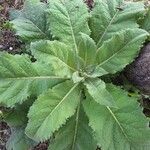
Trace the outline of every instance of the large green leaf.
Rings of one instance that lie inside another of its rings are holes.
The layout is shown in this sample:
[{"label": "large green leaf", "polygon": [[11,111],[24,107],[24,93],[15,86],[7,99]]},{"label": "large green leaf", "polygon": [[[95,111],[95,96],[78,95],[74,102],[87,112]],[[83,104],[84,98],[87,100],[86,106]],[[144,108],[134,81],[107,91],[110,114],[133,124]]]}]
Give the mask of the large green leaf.
[{"label": "large green leaf", "polygon": [[23,8],[20,12],[20,13],[17,18],[12,21],[14,29],[16,30],[16,34],[20,36],[23,40],[27,41],[31,41],[41,39],[51,39],[50,32],[49,30],[48,32],[48,27],[49,25],[47,23],[46,15],[45,11],[47,8],[46,4],[40,2],[40,0],[32,1],[34,0],[26,0]]},{"label": "large green leaf", "polygon": [[90,20],[90,28],[92,31],[92,37],[96,42],[99,48],[102,44],[104,40],[105,41],[112,37],[116,32],[129,28],[137,28],[138,26],[137,22],[137,18],[139,18],[141,14],[144,10],[144,4],[142,3],[138,3],[134,2],[126,3],[122,1],[124,0],[96,0],[95,3],[95,5],[92,12],[92,16]]},{"label": "large green leaf", "polygon": [[73,72],[75,72],[77,68],[75,53],[67,46],[63,43],[56,41],[50,41],[42,40],[44,41],[35,42],[31,44],[31,49],[32,53],[35,57],[37,59],[40,61],[41,61],[52,64],[55,70],[55,73],[59,75],[60,76],[69,76],[70,78],[70,73]]},{"label": "large green leaf", "polygon": [[8,107],[12,107],[17,103],[21,103],[25,100],[31,95],[38,95],[47,89],[52,87],[58,83],[59,83],[65,80],[65,79],[54,75],[51,65],[42,64],[37,62],[33,63],[31,62],[29,58],[25,56],[15,55],[15,56],[5,53],[0,53],[0,103],[1,103],[8,106]]},{"label": "large green leaf", "polygon": [[92,80],[88,79],[90,80],[86,80],[86,82],[84,83],[86,87],[88,92],[94,100],[98,103],[102,105],[113,107],[116,107],[115,102],[113,98],[109,92],[107,91],[105,83],[102,80],[98,79],[90,79]]},{"label": "large green leaf", "polygon": [[146,31],[139,29],[130,29],[119,33],[114,36],[109,40],[103,43],[102,47],[99,48],[97,52],[97,59],[98,65],[96,68],[96,70],[98,70],[102,68],[108,72],[109,73],[116,73],[117,71],[121,71],[127,64],[131,63],[138,54],[142,46],[146,39],[148,34]]},{"label": "large green leaf", "polygon": [[87,117],[83,111],[83,109],[82,108],[78,108],[78,110],[76,114],[68,121],[66,125],[61,128],[55,136],[55,138],[50,145],[48,150],[96,150],[97,145],[96,144],[95,140],[93,139],[92,132],[91,128],[88,125],[88,121]]},{"label": "large green leaf", "polygon": [[49,89],[46,93],[43,93],[33,105],[30,109],[28,114],[29,122],[27,126],[26,131],[27,135],[37,141],[43,141],[51,137],[53,133],[53,132],[57,130],[64,124],[65,124],[66,120],[74,114],[78,104],[79,104],[80,98],[80,91],[78,85],[79,84],[74,84],[70,81],[66,81],[66,82],[60,84],[56,86],[53,89]]},{"label": "large green leaf", "polygon": [[30,149],[34,146],[35,146],[36,143],[35,143],[25,135],[24,130],[24,128],[22,127],[16,127],[18,128],[13,128],[11,131],[11,135],[7,142],[6,146],[7,150],[26,150]]},{"label": "large green leaf", "polygon": [[50,2],[50,5],[48,11],[49,15],[48,16],[50,26],[50,30],[51,30],[53,35],[57,37],[58,37],[59,40],[64,42],[68,44],[69,45],[73,46],[73,47],[77,53],[78,52],[77,48],[77,44],[79,40],[80,36],[80,32],[88,34],[90,33],[87,22],[88,20],[89,15],[87,6],[86,5],[83,1],[84,0],[59,0]]},{"label": "large green leaf", "polygon": [[109,85],[107,89],[113,96],[116,102],[118,108],[112,108],[100,105],[99,105],[95,102],[89,97],[87,97],[87,99],[84,103],[84,107],[87,114],[89,118],[90,125],[94,131],[95,132],[95,136],[99,145],[100,147],[101,145],[102,150],[148,150],[150,146],[150,132],[149,125],[148,121],[142,112],[142,110],[139,105],[135,97],[129,97],[127,93],[121,89],[113,85]]}]

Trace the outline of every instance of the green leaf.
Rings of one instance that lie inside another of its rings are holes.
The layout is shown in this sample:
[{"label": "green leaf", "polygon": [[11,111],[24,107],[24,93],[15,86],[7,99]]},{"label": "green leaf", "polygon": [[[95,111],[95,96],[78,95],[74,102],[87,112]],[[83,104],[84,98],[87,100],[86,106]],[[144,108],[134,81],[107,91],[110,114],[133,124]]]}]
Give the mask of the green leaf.
[{"label": "green leaf", "polygon": [[88,125],[88,121],[87,117],[83,111],[83,109],[82,108],[78,108],[81,109],[68,121],[66,125],[61,128],[58,132],[57,134],[56,132],[55,138],[50,145],[48,150],[96,150],[97,145],[96,144],[95,140],[93,139],[92,132],[91,128]]},{"label": "green leaf", "polygon": [[52,87],[57,84],[64,81],[65,79],[54,75],[51,65],[42,64],[37,62],[33,63],[31,62],[29,58],[25,56],[15,55],[15,56],[5,53],[0,53],[0,103],[5,105],[9,107],[13,107],[17,103],[21,103],[26,100],[29,96],[34,95],[38,95],[40,94],[47,89]]},{"label": "green leaf", "polygon": [[99,48],[101,46],[103,42],[111,38],[116,32],[127,29],[128,28],[136,28],[138,27],[137,20],[143,13],[144,9],[144,5],[143,3],[129,2],[131,3],[123,2],[123,0],[96,0],[95,3],[95,5],[93,9],[91,14],[92,16],[90,20],[90,28],[92,32],[92,37],[96,42]]},{"label": "green leaf", "polygon": [[16,127],[18,128],[13,128],[11,132],[12,132],[10,137],[7,142],[6,147],[7,150],[27,150],[31,148],[36,144],[24,134],[24,128],[20,127]]},{"label": "green leaf", "polygon": [[127,92],[126,92],[119,88],[113,85],[109,85],[107,88],[109,92],[113,95],[113,99],[114,98],[118,108],[111,108],[107,106],[105,106],[99,105],[95,102],[89,97],[87,97],[87,99],[84,103],[84,108],[89,119],[90,125],[94,131],[95,132],[95,136],[99,145],[100,147],[101,145],[102,150],[148,150],[150,146],[150,134],[149,123],[148,121],[142,112],[142,110],[139,105],[136,98],[134,97],[129,97]]},{"label": "green leaf", "polygon": [[18,104],[15,108],[2,111],[3,115],[3,119],[9,126],[10,127],[16,127],[21,126],[27,123],[28,120],[27,115],[28,112],[30,107],[32,104],[34,100],[33,98],[31,99],[26,100],[23,104],[19,105]]},{"label": "green leaf", "polygon": [[91,66],[87,68],[86,71],[88,72],[88,76],[92,78],[95,78],[100,77],[104,75],[108,74],[108,72],[102,68],[101,67],[97,67],[95,70],[95,66]]},{"label": "green leaf", "polygon": [[52,64],[55,71],[55,74],[61,76],[68,76],[70,77],[71,72],[72,72],[76,71],[77,67],[75,53],[67,46],[63,43],[56,41],[48,41],[45,40],[41,41],[35,42],[31,44],[31,49],[32,53],[35,57],[37,59],[40,61],[41,61]]},{"label": "green leaf", "polygon": [[85,83],[84,83],[88,91],[88,92],[94,100],[98,103],[102,105],[113,107],[116,107],[116,105],[113,98],[110,93],[106,90],[106,86],[104,82],[103,81],[99,79],[95,79],[91,80],[89,79],[88,81],[87,79]]},{"label": "green leaf", "polygon": [[68,81],[65,82],[60,84],[56,86],[52,89],[50,89],[45,93],[42,94],[35,103],[31,107],[28,115],[29,121],[26,130],[27,135],[37,141],[42,141],[46,140],[52,136],[53,132],[58,130],[64,123],[65,125],[66,120],[74,114],[78,104],[79,104],[80,98],[80,91],[78,85],[79,84],[72,84],[72,82]]},{"label": "green leaf", "polygon": [[84,77],[82,77],[80,76],[78,71],[76,72],[74,72],[72,76],[72,80],[74,83],[78,83],[84,81]]},{"label": "green leaf", "polygon": [[133,60],[138,54],[140,50],[148,35],[146,31],[139,29],[128,29],[128,30],[121,32],[112,37],[111,39],[103,43],[102,47],[99,48],[97,52],[97,59],[98,65],[95,70],[99,70],[99,68],[102,68],[109,73],[116,73],[117,71],[121,71],[126,65],[130,64]]},{"label": "green leaf", "polygon": [[81,37],[79,41],[78,46],[79,55],[84,61],[84,66],[91,65],[93,65],[95,61],[96,56],[96,52],[97,48],[95,42],[87,35],[83,33],[81,33]]},{"label": "green leaf", "polygon": [[[148,10],[146,15],[145,16],[143,21],[142,19],[141,28],[142,28],[149,32],[150,34],[150,20],[149,22],[150,18],[150,7],[149,10]],[[149,39],[150,41],[150,36]]]},{"label": "green leaf", "polygon": [[13,9],[15,8],[10,8],[9,13],[9,19],[12,20],[13,20],[21,16],[22,14],[23,13],[19,10]]},{"label": "green leaf", "polygon": [[31,42],[32,41],[40,39],[51,39],[50,31],[48,31],[48,26],[46,19],[46,15],[45,11],[47,8],[46,4],[42,3],[38,0],[39,1],[27,0],[25,3],[23,8],[18,16],[15,20],[11,21],[13,24],[14,29],[16,30],[16,34],[20,36],[23,40]]},{"label": "green leaf", "polygon": [[22,107],[20,108],[20,107],[14,110],[10,110],[9,112],[5,112],[3,113],[4,117],[4,121],[7,122],[8,125],[11,126],[18,126],[23,125],[26,121],[27,123],[27,119],[26,114],[27,114]]},{"label": "green leaf", "polygon": [[77,53],[78,52],[77,45],[78,42],[80,37],[80,32],[88,34],[90,34],[90,32],[88,26],[88,18],[89,16],[88,9],[85,3],[81,0],[56,0],[58,1],[54,1],[50,2],[50,7],[48,10],[48,14],[49,12],[48,18],[50,26],[50,29],[53,35],[59,38],[60,41],[62,41],[67,44],[73,46],[73,47]]}]

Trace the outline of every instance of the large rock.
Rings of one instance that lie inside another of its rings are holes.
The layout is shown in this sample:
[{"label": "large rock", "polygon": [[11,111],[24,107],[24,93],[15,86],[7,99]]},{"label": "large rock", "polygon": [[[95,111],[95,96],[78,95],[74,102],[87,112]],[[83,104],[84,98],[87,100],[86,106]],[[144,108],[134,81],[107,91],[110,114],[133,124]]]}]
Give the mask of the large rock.
[{"label": "large rock", "polygon": [[150,95],[150,43],[147,44],[143,47],[139,56],[131,65],[129,65],[125,71],[125,74],[128,80],[141,90],[144,93]]}]

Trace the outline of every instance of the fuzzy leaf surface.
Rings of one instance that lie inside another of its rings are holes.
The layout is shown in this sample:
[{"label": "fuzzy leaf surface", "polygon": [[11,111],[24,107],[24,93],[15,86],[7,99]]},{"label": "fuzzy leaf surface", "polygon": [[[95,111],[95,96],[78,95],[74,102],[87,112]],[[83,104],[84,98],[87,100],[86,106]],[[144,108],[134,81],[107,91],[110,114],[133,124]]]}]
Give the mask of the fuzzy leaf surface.
[{"label": "fuzzy leaf surface", "polygon": [[121,89],[113,85],[109,85],[107,88],[108,90],[113,96],[116,102],[118,108],[112,108],[100,105],[99,105],[95,102],[89,97],[88,96],[87,101],[84,102],[84,106],[86,113],[89,118],[89,124],[95,132],[95,136],[99,145],[102,149],[103,150],[148,150],[150,145],[150,130],[148,126],[148,121],[142,112],[142,110],[139,105],[135,97],[129,97],[127,93]]},{"label": "fuzzy leaf surface", "polygon": [[103,43],[102,47],[99,48],[97,52],[97,59],[98,65],[95,70],[99,70],[99,68],[103,68],[106,72],[111,73],[116,73],[117,71],[121,71],[124,67],[133,61],[133,60],[138,54],[140,50],[148,35],[149,34],[145,31],[140,29],[130,29],[119,33],[114,36],[109,40]]},{"label": "fuzzy leaf surface", "polygon": [[137,22],[137,18],[139,18],[144,11],[144,4],[142,3],[131,2],[129,3],[122,0],[96,0],[94,8],[91,14],[92,16],[90,20],[90,28],[92,32],[92,37],[96,42],[99,48],[101,46],[103,42],[109,39],[115,34],[119,31],[124,30],[128,28],[137,28],[138,26]]},{"label": "fuzzy leaf surface", "polygon": [[88,119],[84,112],[83,113],[83,108],[79,108],[80,110],[71,118],[70,119],[66,124],[66,125],[61,128],[56,134],[55,138],[50,145],[48,150],[95,150],[97,146],[95,141],[93,138],[92,131],[90,127],[88,125]]},{"label": "fuzzy leaf surface", "polygon": [[7,110],[2,111],[3,115],[3,119],[9,126],[10,127],[15,127],[24,126],[28,121],[27,115],[30,107],[32,104],[34,100],[33,98],[31,99],[29,99],[24,102],[20,105],[16,105],[15,108]]},{"label": "fuzzy leaf surface", "polygon": [[78,50],[79,54],[78,54],[84,61],[84,66],[91,65],[93,65],[95,61],[96,56],[96,52],[97,48],[95,43],[92,38],[91,38],[87,35],[83,33],[81,33],[81,37],[78,44]]},{"label": "fuzzy leaf surface", "polygon": [[54,75],[51,65],[42,64],[37,62],[33,63],[30,60],[27,56],[15,55],[15,56],[5,53],[0,53],[0,103],[5,105],[9,107],[13,107],[17,103],[21,103],[26,100],[29,96],[34,95],[38,95],[40,94],[47,89],[51,87],[52,87],[58,83],[63,82],[65,79]]},{"label": "fuzzy leaf surface", "polygon": [[50,2],[50,5],[48,11],[49,15],[48,16],[50,26],[50,30],[51,30],[53,35],[57,37],[60,41],[62,41],[67,44],[72,46],[76,52],[78,51],[77,48],[77,44],[79,40],[80,36],[80,32],[88,34],[90,34],[90,33],[87,21],[89,16],[88,9],[85,3],[81,0],[56,0],[58,1],[54,1]]},{"label": "fuzzy leaf surface", "polygon": [[13,128],[11,132],[12,132],[10,137],[7,142],[6,146],[7,150],[26,150],[31,149],[34,145],[35,147],[35,143],[25,135],[24,130],[24,128],[20,127],[16,127],[18,128]]},{"label": "fuzzy leaf surface", "polygon": [[70,81],[66,81],[66,82],[60,84],[56,86],[52,89],[50,89],[45,93],[42,94],[38,99],[31,107],[28,114],[29,122],[27,126],[26,131],[27,135],[37,141],[43,141],[49,139],[51,135],[52,137],[53,132],[59,129],[66,121],[69,117],[73,116],[78,105],[80,100],[80,91],[78,85],[79,84],[74,84]]},{"label": "fuzzy leaf surface", "polygon": [[69,76],[70,78],[70,73],[76,71],[77,68],[76,61],[75,53],[65,44],[57,41],[48,41],[45,40],[41,41],[35,42],[31,44],[31,49],[32,53],[35,57],[37,59],[40,61],[41,61],[52,64],[54,68],[56,74],[60,76]]},{"label": "fuzzy leaf surface", "polygon": [[20,36],[23,40],[31,42],[32,41],[40,39],[51,39],[50,31],[48,31],[48,27],[45,10],[47,9],[47,8],[46,4],[43,3],[38,0],[36,1],[30,0],[26,0],[28,1],[25,1],[23,8],[18,15],[18,17],[12,21],[14,29],[16,30],[16,34]]},{"label": "fuzzy leaf surface", "polygon": [[88,92],[94,100],[98,103],[102,105],[113,107],[117,107],[115,106],[115,102],[114,100],[110,93],[107,91],[105,83],[102,80],[98,79],[94,79],[92,80],[88,80],[85,82],[85,86],[86,86]]},{"label": "fuzzy leaf surface", "polygon": [[27,124],[27,119],[28,121],[26,114],[27,116],[27,113],[25,109],[23,108],[25,107],[18,107],[14,109],[9,111],[10,112],[3,112],[3,114],[4,118],[3,118],[5,122],[8,122],[6,123],[10,126],[8,127],[20,126],[25,124],[26,122]]}]

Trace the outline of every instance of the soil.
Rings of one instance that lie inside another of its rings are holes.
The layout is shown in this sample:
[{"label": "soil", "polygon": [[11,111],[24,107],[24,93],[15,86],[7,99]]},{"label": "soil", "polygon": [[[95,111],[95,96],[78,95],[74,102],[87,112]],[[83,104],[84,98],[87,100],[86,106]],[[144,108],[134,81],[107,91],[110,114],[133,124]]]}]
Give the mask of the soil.
[{"label": "soil", "polygon": [[0,125],[0,150],[6,150],[5,145],[9,137],[11,132],[9,127],[5,122],[1,122]]},{"label": "soil", "polygon": [[18,53],[20,51],[22,43],[17,37],[16,35],[15,37],[15,33],[11,30],[11,28],[9,24],[9,17],[8,13],[10,8],[19,8],[21,3],[21,0],[0,0],[0,50],[2,51],[6,51],[10,53]]},{"label": "soil", "polygon": [[125,74],[129,81],[135,85],[137,87],[145,94],[150,95],[150,42],[146,44],[145,44],[144,48],[142,48],[140,53],[138,57],[137,57],[133,63],[128,66],[125,72]]},{"label": "soil", "polygon": [[47,150],[48,146],[48,142],[44,142],[46,143],[40,143],[32,150]]}]

